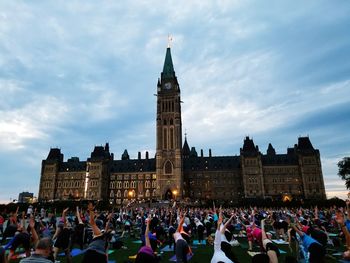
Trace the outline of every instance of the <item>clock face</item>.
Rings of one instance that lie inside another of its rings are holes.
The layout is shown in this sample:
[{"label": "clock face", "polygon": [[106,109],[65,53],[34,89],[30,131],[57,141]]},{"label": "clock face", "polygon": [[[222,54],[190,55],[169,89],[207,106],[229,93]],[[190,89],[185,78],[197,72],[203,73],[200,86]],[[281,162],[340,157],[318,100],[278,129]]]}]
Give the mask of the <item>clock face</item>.
[{"label": "clock face", "polygon": [[164,89],[171,89],[171,84],[172,83],[169,82],[165,83],[164,87],[166,88]]}]

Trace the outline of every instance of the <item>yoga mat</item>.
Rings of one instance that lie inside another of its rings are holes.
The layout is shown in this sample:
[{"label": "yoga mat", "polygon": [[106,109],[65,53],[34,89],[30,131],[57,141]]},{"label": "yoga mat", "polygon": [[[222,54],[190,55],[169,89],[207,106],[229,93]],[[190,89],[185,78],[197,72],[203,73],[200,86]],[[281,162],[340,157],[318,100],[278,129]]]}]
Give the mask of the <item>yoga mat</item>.
[{"label": "yoga mat", "polygon": [[[72,257],[78,256],[79,255],[85,253],[86,250],[81,250],[77,248],[73,248],[70,253]],[[65,257],[65,253],[63,252],[59,253],[58,255],[63,257],[64,255]]]},{"label": "yoga mat", "polygon": [[116,263],[116,261],[114,260],[108,260],[108,263]]},{"label": "yoga mat", "polygon": [[131,259],[135,260],[137,256],[137,253],[136,255],[130,256],[129,255],[129,259]]},{"label": "yoga mat", "polygon": [[329,233],[328,236],[331,237],[338,237],[338,234],[333,233]]},{"label": "yoga mat", "polygon": [[108,255],[113,253],[114,251],[115,250],[110,250],[112,249],[108,250]]},{"label": "yoga mat", "polygon": [[[176,255],[173,255],[169,260],[169,261],[176,262]],[[187,254],[187,261],[188,261],[192,258],[193,254]]]},{"label": "yoga mat", "polygon": [[22,253],[20,254],[16,254],[11,257],[12,260],[25,258],[26,257],[26,253]]},{"label": "yoga mat", "polygon": [[288,244],[290,243],[283,240],[279,240],[273,239],[272,241],[277,244]]},{"label": "yoga mat", "polygon": [[283,250],[279,249],[280,254],[286,254],[287,252]]},{"label": "yoga mat", "polygon": [[174,247],[169,248],[171,247],[168,246],[166,246],[160,250],[163,252],[165,252],[174,251]]},{"label": "yoga mat", "polygon": [[206,245],[206,240],[202,240],[200,243],[199,240],[193,240],[193,245]]},{"label": "yoga mat", "polygon": [[132,243],[141,244],[143,242],[140,240],[136,240],[132,241]]},{"label": "yoga mat", "polygon": [[261,252],[259,252],[247,251],[248,254],[252,257],[258,254],[261,254]]}]

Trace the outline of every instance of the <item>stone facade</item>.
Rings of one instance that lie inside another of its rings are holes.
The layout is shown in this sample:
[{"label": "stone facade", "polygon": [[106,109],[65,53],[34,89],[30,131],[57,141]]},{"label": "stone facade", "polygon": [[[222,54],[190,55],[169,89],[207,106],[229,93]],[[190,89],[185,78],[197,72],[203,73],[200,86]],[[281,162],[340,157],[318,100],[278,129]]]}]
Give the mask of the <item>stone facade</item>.
[{"label": "stone facade", "polygon": [[194,147],[190,148],[186,138],[182,145],[182,130],[180,89],[174,69],[170,49],[167,48],[163,71],[157,85],[156,148],[155,158],[150,158],[147,151],[144,159],[139,152],[137,159],[130,159],[126,149],[119,160],[114,160],[114,155],[110,153],[108,143],[104,146],[96,146],[87,161],[81,161],[76,156],[64,161],[60,149],[51,149],[46,159],[42,161],[41,175],[39,193],[39,200],[63,200],[72,199],[109,200],[110,203],[120,205],[135,200],[182,198],[188,198],[192,200],[217,199],[234,202],[249,198],[268,198],[280,200],[285,198],[308,199],[325,199],[326,197],[319,151],[313,147],[308,137],[300,137],[293,148],[288,148],[286,154],[276,154],[275,150],[270,143],[264,155],[249,137],[245,138],[239,156],[212,156],[210,149],[208,156],[204,156],[203,151],[198,155]]}]

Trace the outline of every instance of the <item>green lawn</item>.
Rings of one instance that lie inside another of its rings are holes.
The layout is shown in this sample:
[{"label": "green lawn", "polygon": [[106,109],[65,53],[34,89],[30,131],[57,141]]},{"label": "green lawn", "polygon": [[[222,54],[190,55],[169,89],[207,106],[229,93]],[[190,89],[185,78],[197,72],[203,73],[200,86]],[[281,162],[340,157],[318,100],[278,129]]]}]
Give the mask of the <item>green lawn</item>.
[{"label": "green lawn", "polygon": [[[137,239],[126,238],[124,241],[128,249],[122,249],[114,250],[114,252],[109,255],[109,260],[115,261],[116,263],[133,262],[133,260],[129,259],[129,255],[135,255],[141,245],[131,242]],[[211,258],[213,254],[213,246],[207,245],[192,246],[194,255],[190,261],[190,262],[195,263],[201,263],[210,262]],[[237,238],[242,245],[233,248],[233,250],[240,262],[251,262],[251,257],[248,255],[247,250],[248,245],[246,239],[247,238]],[[160,249],[158,249],[158,253],[159,253],[161,258],[161,262],[170,262],[169,259],[175,254],[172,252],[168,252],[160,253]],[[286,252],[286,254],[282,254],[279,258],[280,262],[284,262],[285,256],[291,254],[289,250],[288,245],[278,245],[280,249]],[[339,258],[332,257],[334,258],[327,257],[326,263],[337,262]],[[73,262],[80,262],[82,256],[78,256],[73,258]],[[65,258],[60,258],[61,262],[65,262]],[[255,247],[255,251],[259,251],[258,247]]]}]

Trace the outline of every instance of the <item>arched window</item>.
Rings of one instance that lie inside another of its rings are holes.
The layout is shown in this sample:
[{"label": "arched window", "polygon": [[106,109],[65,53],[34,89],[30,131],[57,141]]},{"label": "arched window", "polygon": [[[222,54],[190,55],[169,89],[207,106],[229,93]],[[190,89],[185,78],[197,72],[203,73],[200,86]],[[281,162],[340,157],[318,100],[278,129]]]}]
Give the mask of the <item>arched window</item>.
[{"label": "arched window", "polygon": [[126,190],[124,190],[124,198],[127,198],[128,196],[128,191]]},{"label": "arched window", "polygon": [[151,181],[145,181],[145,188],[150,188],[150,184],[151,186],[150,182]]},{"label": "arched window", "polygon": [[147,188],[145,195],[145,197],[149,197],[150,195],[150,193],[148,189]]},{"label": "arched window", "polygon": [[121,191],[119,189],[116,194],[117,198],[120,198],[121,196]]},{"label": "arched window", "polygon": [[122,182],[121,181],[117,181],[117,188],[120,189],[122,188]]},{"label": "arched window", "polygon": [[156,188],[157,186],[157,182],[158,181],[154,180],[152,182],[152,188]]},{"label": "arched window", "polygon": [[174,129],[172,128],[170,128],[170,139],[169,137],[170,145],[170,149],[174,149]]},{"label": "arched window", "polygon": [[124,188],[129,188],[129,181],[124,181]]},{"label": "arched window", "polygon": [[172,168],[173,170],[172,165],[172,163],[168,160],[165,164],[164,166],[165,174],[172,174]]},{"label": "arched window", "polygon": [[131,181],[131,186],[129,187],[133,188],[136,188],[136,182],[135,181]]},{"label": "arched window", "polygon": [[113,189],[110,193],[110,197],[113,198],[114,197],[114,193]]},{"label": "arched window", "polygon": [[163,133],[163,149],[168,149],[167,138],[167,130],[168,129],[164,128]]}]

